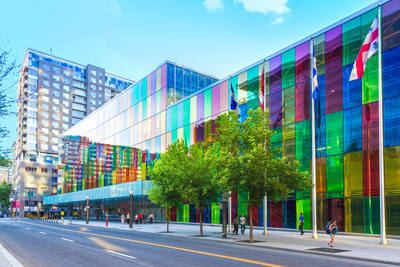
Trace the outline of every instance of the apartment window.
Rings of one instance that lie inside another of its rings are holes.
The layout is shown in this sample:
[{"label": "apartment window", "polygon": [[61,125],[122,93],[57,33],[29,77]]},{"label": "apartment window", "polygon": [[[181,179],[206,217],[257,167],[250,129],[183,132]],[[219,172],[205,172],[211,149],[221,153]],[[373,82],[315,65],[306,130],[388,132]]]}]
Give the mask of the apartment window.
[{"label": "apartment window", "polygon": [[63,127],[62,128],[66,130],[67,129],[69,128],[69,124],[65,123],[63,123]]},{"label": "apartment window", "polygon": [[76,118],[72,118],[72,124],[74,125],[80,121],[80,119]]},{"label": "apartment window", "polygon": [[36,126],[37,124],[37,120],[32,118],[28,118],[27,120],[27,124],[30,125]]},{"label": "apartment window", "polygon": [[69,99],[69,94],[67,93],[63,93],[63,98]]},{"label": "apartment window", "polygon": [[67,116],[63,116],[63,121],[65,122],[69,122],[69,117]]},{"label": "apartment window", "polygon": [[43,94],[47,94],[48,96],[49,92],[49,89],[47,88],[41,88],[42,95]]},{"label": "apartment window", "polygon": [[57,114],[52,114],[52,119],[55,120],[59,120],[59,115]]},{"label": "apartment window", "polygon": [[49,97],[45,96],[42,96],[43,103],[44,102],[49,102]]},{"label": "apartment window", "polygon": [[78,88],[85,89],[86,89],[86,84],[76,81],[73,81],[73,86]]},{"label": "apartment window", "polygon": [[48,136],[42,135],[41,137],[41,141],[44,142],[48,142]]},{"label": "apartment window", "polygon": [[53,127],[58,128],[59,128],[59,123],[54,121],[52,123]]},{"label": "apartment window", "polygon": [[[57,183],[58,182],[58,178],[56,177],[52,177],[52,183]],[[59,170],[55,169],[54,168],[52,173],[55,174],[59,173],[58,172],[58,171]],[[56,172],[53,171],[55,170]]]},{"label": "apartment window", "polygon": [[63,72],[64,76],[69,77],[70,76],[70,72],[68,70],[64,70]]},{"label": "apartment window", "polygon": [[53,75],[53,80],[59,82],[60,81],[60,77],[57,75]]},{"label": "apartment window", "polygon": [[59,136],[59,130],[57,130],[53,129],[52,132],[53,135],[58,136]]},{"label": "apartment window", "polygon": [[73,90],[73,94],[81,96],[86,97],[87,95],[86,91],[81,90],[74,88]]},{"label": "apartment window", "polygon": [[[58,138],[54,137],[52,139],[52,143],[54,144],[58,144],[59,140]],[[55,147],[54,145],[53,148]]]},{"label": "apartment window", "polygon": [[27,134],[27,140],[30,141],[36,141],[36,136],[35,135]]},{"label": "apartment window", "polygon": [[43,173],[47,173],[48,169],[46,168],[41,168],[41,172]]},{"label": "apartment window", "polygon": [[59,107],[57,106],[52,106],[52,110],[55,112],[59,112]]},{"label": "apartment window", "polygon": [[99,73],[99,77],[102,77],[103,76],[101,72]]},{"label": "apartment window", "polygon": [[99,86],[98,89],[101,93],[103,91],[103,87]]},{"label": "apartment window", "polygon": [[60,68],[56,67],[53,67],[53,72],[59,74],[60,74]]},{"label": "apartment window", "polygon": [[60,89],[60,84],[57,83],[53,83],[53,87],[56,89]]},{"label": "apartment window", "polygon": [[99,83],[102,84],[102,80],[100,79],[99,78]]},{"label": "apartment window", "polygon": [[49,132],[48,128],[41,128],[42,133],[46,134],[50,133]]},{"label": "apartment window", "polygon": [[63,113],[65,114],[69,114],[69,110],[67,109],[63,109]]},{"label": "apartment window", "polygon": [[70,78],[66,78],[65,76],[64,81],[64,83],[69,84],[70,82]]},{"label": "apartment window", "polygon": [[59,105],[59,99],[53,99],[53,104]]},{"label": "apartment window", "polygon": [[27,128],[27,132],[30,133],[36,133],[37,132],[37,128],[35,127],[28,126]]},{"label": "apartment window", "polygon": [[43,144],[42,142],[41,147],[41,149],[44,150],[48,150],[48,145],[47,144]]},{"label": "apartment window", "polygon": [[42,113],[41,114],[43,118],[49,118],[49,113],[47,112],[42,111]]},{"label": "apartment window", "polygon": [[72,108],[77,110],[84,111],[86,110],[86,107],[84,105],[76,104],[78,103],[73,103],[72,106]]},{"label": "apartment window", "polygon": [[69,92],[70,88],[69,85],[63,85],[63,90],[67,92]]},{"label": "apartment window", "polygon": [[28,100],[27,107],[30,108],[37,109],[37,103],[29,102]]},{"label": "apartment window", "polygon": [[86,99],[82,97],[77,96],[73,96],[73,101],[84,104],[86,104]]},{"label": "apartment window", "polygon": [[90,87],[92,90],[96,90],[96,85],[91,84]]},{"label": "apartment window", "polygon": [[96,92],[90,92],[90,96],[93,98],[96,98]]},{"label": "apartment window", "polygon": [[46,64],[42,64],[44,65],[42,66],[44,70],[48,70],[46,71],[50,70],[50,66]]},{"label": "apartment window", "polygon": [[69,101],[67,101],[63,100],[63,104],[65,107],[69,107]]},{"label": "apartment window", "polygon": [[90,106],[90,112],[93,112],[96,108],[92,106]]},{"label": "apartment window", "polygon": [[91,75],[96,76],[96,71],[95,70],[91,70]]},{"label": "apartment window", "polygon": [[48,80],[42,80],[42,85],[45,86],[49,87],[49,83],[50,84]]},{"label": "apartment window", "polygon": [[84,118],[85,114],[85,113],[73,110],[72,113],[72,115],[73,117],[82,118],[80,119]]},{"label": "apartment window", "polygon": [[49,105],[47,104],[42,104],[42,109],[47,110],[49,110]]},{"label": "apartment window", "polygon": [[97,82],[96,79],[97,78],[91,77],[90,80],[92,83],[96,83]]},{"label": "apartment window", "polygon": [[96,100],[95,99],[91,99],[90,102],[90,104],[95,106],[96,104]]},{"label": "apartment window", "polygon": [[35,117],[37,116],[37,112],[32,110],[28,110],[27,113],[28,116]]},{"label": "apartment window", "polygon": [[49,79],[49,77],[50,77],[48,72],[43,72],[42,77],[45,79]]},{"label": "apartment window", "polygon": [[103,101],[100,101],[98,103],[100,107],[103,103],[101,102]]},{"label": "apartment window", "polygon": [[60,95],[61,94],[57,91],[53,91],[53,96],[55,97],[59,97]]},{"label": "apartment window", "polygon": [[42,118],[42,125],[44,126],[48,126],[49,124],[48,120],[43,120]]}]

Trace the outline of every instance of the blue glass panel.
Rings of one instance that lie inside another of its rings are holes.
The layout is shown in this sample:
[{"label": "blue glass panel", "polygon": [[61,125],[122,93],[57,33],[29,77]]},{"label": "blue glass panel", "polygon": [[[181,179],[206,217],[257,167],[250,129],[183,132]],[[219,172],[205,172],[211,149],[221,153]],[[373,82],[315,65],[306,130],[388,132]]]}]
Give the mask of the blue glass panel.
[{"label": "blue glass panel", "polygon": [[316,157],[325,157],[326,155],[326,117],[324,116],[320,116],[322,117],[315,118],[315,126],[316,132],[315,136],[316,144]]},{"label": "blue glass panel", "polygon": [[175,66],[170,64],[167,64],[167,87],[175,87],[175,77],[174,79],[175,73]]},{"label": "blue glass panel", "polygon": [[184,97],[189,96],[191,92],[190,79],[190,70],[184,69]]},{"label": "blue glass panel", "polygon": [[180,67],[176,67],[176,89],[182,90],[183,88],[183,69]]},{"label": "blue glass panel", "polygon": [[183,127],[184,117],[184,102],[182,102],[178,104],[178,126],[176,127],[180,128]]},{"label": "blue glass panel", "polygon": [[139,81],[137,88],[138,90],[138,100],[139,102],[143,100],[142,91],[142,81]]},{"label": "blue glass panel", "polygon": [[384,117],[384,146],[387,147],[392,146],[396,146],[400,145],[400,97],[393,98],[387,99],[383,101]]},{"label": "blue glass panel", "polygon": [[167,108],[166,115],[166,132],[170,132],[171,130],[171,122],[172,124],[171,120],[172,118],[171,114],[172,110],[170,107],[168,110]]},{"label": "blue glass panel", "polygon": [[212,78],[210,77],[206,77],[206,87],[212,84]]},{"label": "blue glass panel", "polygon": [[[325,82],[325,74],[318,76],[318,98],[316,102],[315,100],[315,117],[319,117],[326,114],[326,101]],[[310,107],[311,109],[311,104]]]},{"label": "blue glass panel", "polygon": [[362,107],[360,106],[355,108],[344,110],[343,114],[344,118],[344,149],[345,153],[360,151],[362,150]]},{"label": "blue glass panel", "polygon": [[192,71],[191,74],[191,93],[193,93],[197,91],[198,89],[199,84],[198,77],[198,73]]},{"label": "blue glass panel", "polygon": [[205,76],[201,74],[199,74],[199,89],[203,89],[205,86]]},{"label": "blue glass panel", "polygon": [[400,69],[400,46],[383,52],[382,55],[383,89],[383,98],[385,99],[391,97],[400,95],[400,81],[399,77]]},{"label": "blue glass panel", "polygon": [[138,122],[138,115],[139,111],[138,109],[138,105],[137,103],[134,107],[134,124],[137,124]]},{"label": "blue glass panel", "polygon": [[361,105],[362,103],[362,79],[352,80],[354,81],[349,82],[350,75],[352,70],[353,65],[348,65],[343,67],[343,105],[344,109],[350,108]]},{"label": "blue glass panel", "polygon": [[246,103],[239,106],[239,111],[240,119],[239,117],[240,122],[244,122],[246,120],[247,116],[248,107],[248,103]]}]

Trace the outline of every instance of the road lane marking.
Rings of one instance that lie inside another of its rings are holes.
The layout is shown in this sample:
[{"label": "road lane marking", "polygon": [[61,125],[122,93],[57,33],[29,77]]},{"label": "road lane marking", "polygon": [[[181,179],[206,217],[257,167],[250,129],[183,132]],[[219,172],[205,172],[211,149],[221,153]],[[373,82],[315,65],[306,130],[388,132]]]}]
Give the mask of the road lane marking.
[{"label": "road lane marking", "polygon": [[63,240],[70,242],[74,242],[75,241],[65,238],[60,238]]},{"label": "road lane marking", "polygon": [[228,256],[219,254],[211,253],[200,251],[177,247],[148,242],[129,239],[110,236],[92,233],[79,231],[70,229],[65,229],[57,227],[31,223],[22,221],[19,221],[19,222],[32,225],[54,229],[72,232],[79,233],[87,235],[97,236],[107,238],[126,241],[136,243],[143,244],[171,249],[199,254],[216,257],[228,259],[232,260],[260,265],[274,267],[282,267],[279,265],[271,264],[269,263],[251,260],[246,259],[242,258]]},{"label": "road lane marking", "polygon": [[137,258],[129,255],[124,254],[109,250],[106,250],[107,252],[122,256],[134,259],[135,259]]},{"label": "road lane marking", "polygon": [[46,235],[48,233],[42,232],[37,232],[44,235]]}]

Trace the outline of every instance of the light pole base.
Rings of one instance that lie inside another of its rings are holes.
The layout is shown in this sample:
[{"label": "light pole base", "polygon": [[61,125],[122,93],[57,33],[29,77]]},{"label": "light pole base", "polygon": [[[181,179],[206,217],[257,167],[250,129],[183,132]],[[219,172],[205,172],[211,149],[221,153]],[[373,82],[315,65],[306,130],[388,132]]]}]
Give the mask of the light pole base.
[{"label": "light pole base", "polygon": [[318,235],[317,234],[313,234],[312,237],[312,239],[318,239]]},{"label": "light pole base", "polygon": [[382,245],[388,245],[388,242],[386,238],[381,238],[380,243]]}]

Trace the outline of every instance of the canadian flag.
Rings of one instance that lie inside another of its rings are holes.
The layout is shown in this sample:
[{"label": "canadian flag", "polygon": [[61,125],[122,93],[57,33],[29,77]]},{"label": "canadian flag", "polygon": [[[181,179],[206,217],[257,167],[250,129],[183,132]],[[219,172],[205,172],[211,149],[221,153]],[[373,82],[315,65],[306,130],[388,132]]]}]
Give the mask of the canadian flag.
[{"label": "canadian flag", "polygon": [[366,67],[366,63],[371,56],[378,50],[379,44],[379,31],[378,18],[375,19],[370,28],[366,37],[359,53],[353,66],[349,81],[350,81],[362,78],[364,71]]}]

